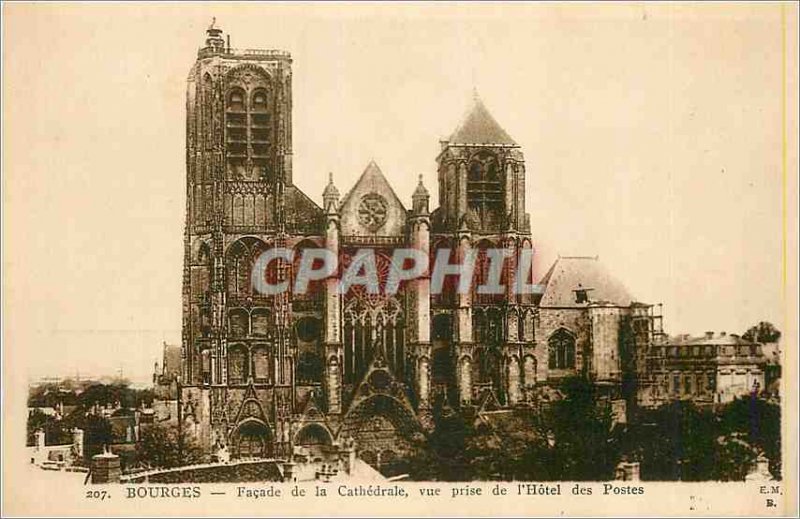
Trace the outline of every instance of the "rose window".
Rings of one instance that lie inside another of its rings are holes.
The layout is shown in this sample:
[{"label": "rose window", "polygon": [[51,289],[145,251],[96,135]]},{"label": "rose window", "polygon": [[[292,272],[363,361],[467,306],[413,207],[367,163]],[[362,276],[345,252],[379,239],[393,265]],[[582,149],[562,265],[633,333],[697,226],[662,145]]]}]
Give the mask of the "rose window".
[{"label": "rose window", "polygon": [[363,197],[358,208],[358,218],[361,224],[373,231],[377,230],[386,223],[387,215],[387,204],[385,200],[381,195],[374,193],[370,193]]}]

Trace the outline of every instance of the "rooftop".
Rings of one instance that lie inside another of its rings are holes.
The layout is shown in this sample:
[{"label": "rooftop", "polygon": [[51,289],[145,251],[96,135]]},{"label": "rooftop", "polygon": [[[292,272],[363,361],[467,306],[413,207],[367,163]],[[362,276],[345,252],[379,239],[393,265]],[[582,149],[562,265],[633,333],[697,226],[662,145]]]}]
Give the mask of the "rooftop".
[{"label": "rooftop", "polygon": [[450,144],[507,145],[505,146],[517,146],[517,144],[499,124],[490,113],[480,98],[476,95],[473,100],[473,103],[469,111],[458,127],[451,136],[449,140]]},{"label": "rooftop", "polygon": [[608,303],[615,306],[625,307],[631,305],[634,301],[625,286],[608,272],[597,257],[571,256],[558,258],[540,283],[545,286],[540,306],[545,307],[574,308],[583,308],[592,303]]}]

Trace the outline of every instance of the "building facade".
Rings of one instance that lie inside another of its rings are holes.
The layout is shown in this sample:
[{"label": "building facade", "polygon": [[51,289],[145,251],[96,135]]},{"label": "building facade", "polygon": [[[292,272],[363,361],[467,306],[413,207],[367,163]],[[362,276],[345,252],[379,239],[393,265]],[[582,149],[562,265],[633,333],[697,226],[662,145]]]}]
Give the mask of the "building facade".
[{"label": "building facade", "polygon": [[651,363],[647,375],[653,381],[650,405],[659,405],[677,400],[689,400],[699,405],[732,402],[735,398],[762,392],[767,386],[765,375],[767,360],[762,350],[762,345],[748,340],[734,334],[707,332],[701,338],[684,335],[674,337],[652,348],[650,357]]},{"label": "building facade", "polygon": [[[431,415],[436,407],[475,408],[490,399],[502,409],[531,406],[542,389],[573,375],[590,376],[616,402],[633,402],[641,390],[636,372],[645,368],[656,329],[652,306],[637,303],[602,267],[597,258],[559,258],[542,281],[543,290],[533,294],[514,293],[517,252],[534,247],[525,200],[527,172],[523,150],[497,122],[478,98],[450,138],[443,141],[437,158],[438,207],[433,210],[421,175],[409,208],[399,199],[377,164],[370,162],[355,185],[341,197],[331,178],[318,204],[294,186],[292,164],[292,58],[281,50],[233,50],[213,25],[190,73],[187,87],[186,206],[181,360],[180,421],[210,451],[225,448],[234,458],[288,456],[295,446],[355,444],[360,457],[373,464],[410,453],[432,427]],[[379,276],[385,281],[396,247],[414,248],[433,257],[445,249],[452,264],[476,253],[475,287],[490,279],[487,249],[505,248],[510,254],[499,276],[506,294],[459,293],[448,280],[441,291],[433,290],[428,276],[405,283],[395,295],[371,294],[356,286],[341,296],[333,279],[317,282],[304,294],[263,295],[253,289],[250,277],[256,257],[273,246],[293,249],[295,261],[273,260],[265,276],[275,281],[293,280],[304,248],[326,248],[347,265],[358,248],[374,249]]]}]

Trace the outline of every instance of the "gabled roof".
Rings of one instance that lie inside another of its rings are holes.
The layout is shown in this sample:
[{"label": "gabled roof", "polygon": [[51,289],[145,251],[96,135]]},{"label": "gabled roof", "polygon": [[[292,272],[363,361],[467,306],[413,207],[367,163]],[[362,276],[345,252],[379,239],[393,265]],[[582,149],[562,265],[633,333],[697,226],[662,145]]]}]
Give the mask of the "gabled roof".
[{"label": "gabled roof", "polygon": [[507,145],[518,145],[499,124],[490,113],[479,97],[475,96],[471,107],[467,115],[449,139],[450,144],[484,144]]},{"label": "gabled roof", "polygon": [[396,203],[405,210],[404,206],[374,160],[371,160],[360,177],[342,200],[340,204],[340,208],[344,207],[355,192],[361,190],[368,191],[381,192],[384,188],[389,192]]},{"label": "gabled roof", "polygon": [[[623,307],[632,305],[633,299],[623,284],[609,273],[600,262],[597,257],[559,257],[542,280],[541,284],[545,286],[543,296],[539,303],[541,307],[586,308],[590,302],[601,302]],[[588,297],[588,302],[578,303],[575,298],[577,289],[585,289]]]}]

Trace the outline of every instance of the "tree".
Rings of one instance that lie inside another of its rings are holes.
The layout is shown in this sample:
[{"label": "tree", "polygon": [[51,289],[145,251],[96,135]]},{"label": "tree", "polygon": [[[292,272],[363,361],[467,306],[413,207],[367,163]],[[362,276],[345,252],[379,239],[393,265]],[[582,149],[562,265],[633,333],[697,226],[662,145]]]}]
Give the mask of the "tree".
[{"label": "tree", "polygon": [[613,479],[618,456],[612,432],[612,419],[610,406],[598,396],[596,386],[590,381],[580,376],[563,381],[561,388],[566,398],[554,403],[550,413],[545,418],[551,427],[553,477],[558,480],[593,481]]},{"label": "tree", "polygon": [[89,414],[84,417],[82,425],[84,430],[84,452],[87,459],[94,455],[102,452],[104,447],[112,443],[112,429],[109,420],[103,417]]},{"label": "tree", "polygon": [[676,401],[654,410],[642,412],[640,423],[632,427],[629,432],[632,437],[629,441],[637,446],[636,452],[641,463],[641,474],[643,479],[666,481],[682,480],[687,481],[700,481],[716,479],[715,474],[718,428],[715,415],[710,409],[700,409],[690,401]]},{"label": "tree", "polygon": [[737,399],[725,406],[720,413],[720,435],[741,439],[751,446],[756,451],[764,453],[770,459],[770,473],[777,479],[781,479],[782,475],[781,446],[781,415],[780,406],[759,398],[752,396]]},{"label": "tree", "polygon": [[742,336],[744,339],[755,342],[764,343],[771,343],[778,342],[781,336],[781,332],[772,324],[768,322],[762,321],[757,325],[750,327]]},{"label": "tree", "polygon": [[177,426],[167,426],[159,424],[152,424],[142,430],[139,442],[136,446],[136,459],[139,464],[156,468],[169,468],[194,464],[202,462],[204,457],[202,450],[193,437],[186,432],[182,430],[182,452],[179,443],[179,432]]}]

